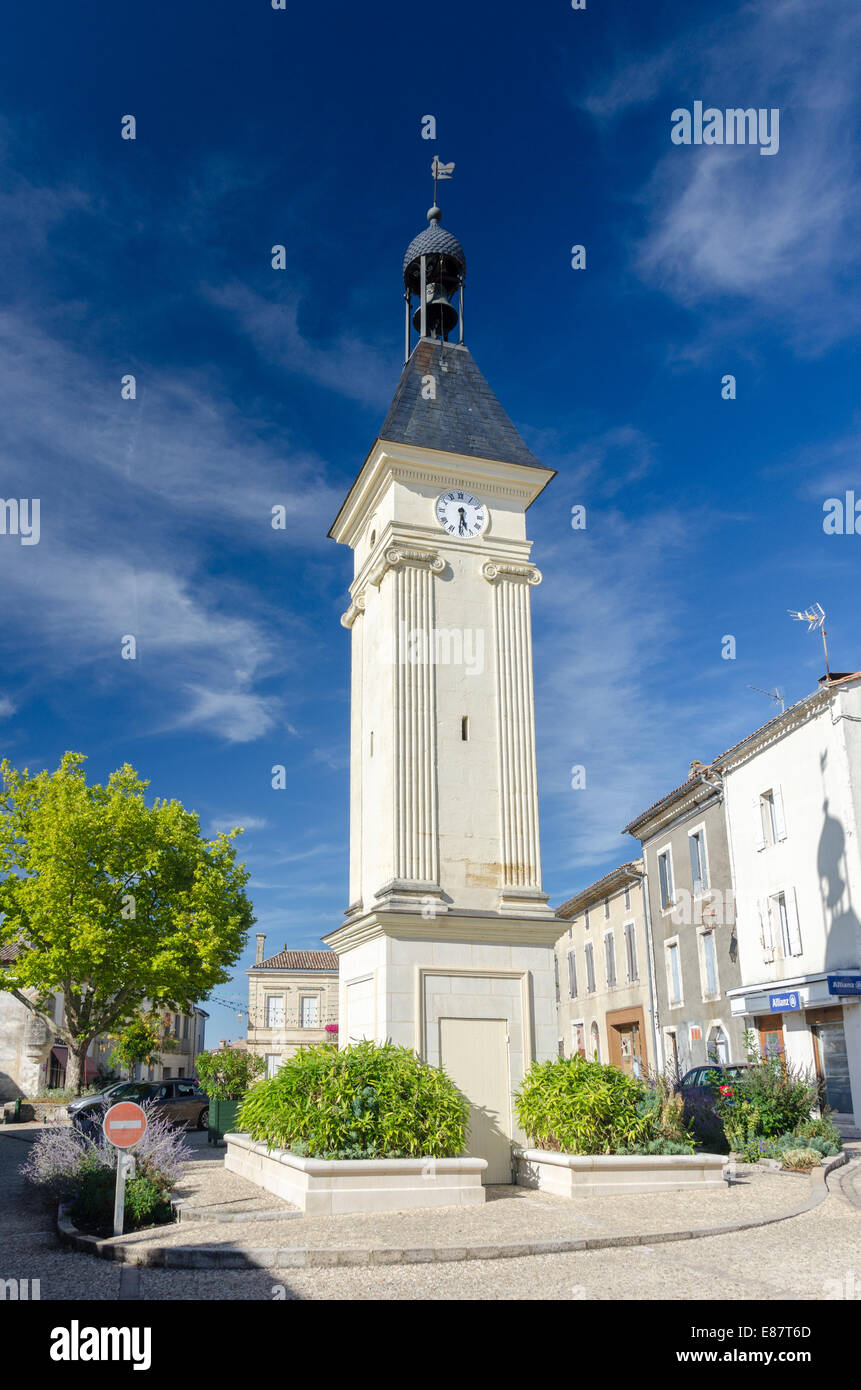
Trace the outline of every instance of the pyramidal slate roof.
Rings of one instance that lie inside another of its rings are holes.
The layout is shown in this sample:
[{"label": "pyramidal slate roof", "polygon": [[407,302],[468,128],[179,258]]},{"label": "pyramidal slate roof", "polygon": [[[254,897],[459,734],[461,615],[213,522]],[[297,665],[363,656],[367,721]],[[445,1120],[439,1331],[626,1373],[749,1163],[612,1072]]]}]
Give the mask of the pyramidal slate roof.
[{"label": "pyramidal slate roof", "polygon": [[[416,346],[404,368],[390,408],[378,436],[381,440],[535,467],[543,467],[526,445],[466,348],[431,339],[422,339]],[[422,398],[422,378],[429,375],[436,378],[436,399]]]}]

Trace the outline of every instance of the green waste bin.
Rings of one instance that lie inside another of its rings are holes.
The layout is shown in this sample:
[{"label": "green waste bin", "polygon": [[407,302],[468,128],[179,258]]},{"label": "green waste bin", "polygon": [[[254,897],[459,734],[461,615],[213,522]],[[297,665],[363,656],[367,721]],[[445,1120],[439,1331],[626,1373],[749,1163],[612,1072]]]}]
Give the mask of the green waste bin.
[{"label": "green waste bin", "polygon": [[240,1100],[214,1100],[210,1099],[208,1105],[208,1142],[211,1144],[223,1141],[225,1134],[236,1129],[236,1118],[241,1104]]}]

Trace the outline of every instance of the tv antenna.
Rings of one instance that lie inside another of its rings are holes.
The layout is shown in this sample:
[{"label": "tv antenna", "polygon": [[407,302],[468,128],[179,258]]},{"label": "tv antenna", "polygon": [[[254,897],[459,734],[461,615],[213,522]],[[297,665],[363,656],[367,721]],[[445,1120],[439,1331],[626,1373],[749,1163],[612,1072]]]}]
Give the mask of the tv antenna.
[{"label": "tv antenna", "polygon": [[818,627],[821,632],[824,650],[826,671],[826,678],[830,680],[830,673],[825,624],[826,614],[820,603],[816,603],[805,611],[787,610],[794,621],[808,621],[808,632],[812,631]]},{"label": "tv antenna", "polygon": [[774,701],[780,704],[780,713],[785,713],[785,701],[783,692],[780,687],[775,687],[775,691],[767,691],[749,684],[747,688],[763,694]]}]

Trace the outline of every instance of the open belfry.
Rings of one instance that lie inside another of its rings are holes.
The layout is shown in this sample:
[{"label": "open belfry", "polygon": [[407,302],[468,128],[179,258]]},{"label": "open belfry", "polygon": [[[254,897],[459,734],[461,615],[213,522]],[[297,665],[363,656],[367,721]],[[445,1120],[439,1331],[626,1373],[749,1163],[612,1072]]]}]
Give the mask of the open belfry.
[{"label": "open belfry", "polygon": [[354,576],[343,624],[352,634],[349,906],[343,924],[325,939],[340,958],[341,1045],[364,1038],[407,1045],[430,1063],[443,1066],[472,1104],[467,1153],[487,1159],[486,1183],[511,1182],[511,1142],[518,1139],[511,1099],[531,1061],[556,1055],[554,945],[562,928],[541,888],[530,594],[541,579],[526,532],[526,510],[555,475],[531,454],[463,343],[465,259],[461,244],[443,228],[437,205],[405,254],[406,362],[386,419],[329,533],[354,551]]}]

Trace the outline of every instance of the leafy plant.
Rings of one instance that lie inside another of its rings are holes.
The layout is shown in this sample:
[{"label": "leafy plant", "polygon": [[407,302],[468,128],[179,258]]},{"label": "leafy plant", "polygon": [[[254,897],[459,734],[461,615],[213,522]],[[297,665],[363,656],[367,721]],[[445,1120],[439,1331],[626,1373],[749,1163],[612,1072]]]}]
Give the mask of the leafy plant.
[{"label": "leafy plant", "polygon": [[[96,1169],[103,1169],[115,1179],[116,1149],[106,1140],[100,1124],[92,1126],[92,1136],[70,1125],[54,1126],[43,1131],[33,1145],[20,1171],[28,1182],[43,1189],[48,1195],[62,1199],[75,1198],[82,1183],[97,1186],[96,1180],[86,1176]],[[172,1126],[164,1114],[156,1109],[150,1101],[143,1106],[147,1117],[147,1129],[134,1151],[139,1173],[157,1184],[166,1197],[176,1184],[193,1153],[182,1131]],[[104,1104],[102,1117],[108,1106]]]},{"label": "leafy plant", "polygon": [[667,1085],[649,1087],[644,1080],[627,1075],[615,1067],[576,1056],[532,1064],[514,1101],[519,1123],[535,1147],[575,1154],[623,1153],[644,1152],[652,1142],[677,1144],[683,1152],[692,1152],[693,1145],[687,1136],[680,1105]]},{"label": "leafy plant", "polygon": [[802,1171],[808,1171],[819,1165],[821,1156],[817,1150],[810,1148],[805,1147],[787,1149],[783,1155],[783,1166],[788,1169]]},{"label": "leafy plant", "polygon": [[249,1087],[265,1070],[265,1060],[259,1055],[233,1048],[199,1053],[196,1059],[197,1075],[204,1090],[210,1099],[218,1101],[237,1101],[242,1099]]},{"label": "leafy plant", "polygon": [[[818,1086],[805,1071],[790,1065],[782,1056],[770,1056],[751,1065],[730,1083],[723,1083],[718,1076],[712,1081],[715,1097],[715,1107],[723,1122],[727,1139],[735,1152],[742,1152],[752,1139],[777,1137],[810,1120],[810,1112],[817,1102]],[[742,1137],[744,1141],[740,1148],[738,1142]]]},{"label": "leafy plant", "polygon": [[443,1070],[421,1062],[409,1048],[364,1041],[339,1050],[326,1043],[304,1047],[282,1065],[275,1077],[259,1083],[246,1093],[238,1117],[239,1128],[270,1147],[289,1148],[317,1158],[355,1154],[365,1158],[392,1156],[450,1157],[461,1154],[465,1147],[469,1105]]},{"label": "leafy plant", "polygon": [[794,1135],[807,1140],[818,1139],[825,1140],[839,1152],[843,1146],[842,1137],[834,1122],[830,1111],[826,1109],[819,1117],[805,1119],[795,1127]]},{"label": "leafy plant", "polygon": [[157,1061],[160,1053],[178,1050],[176,1041],[168,1036],[163,1021],[154,1010],[138,1015],[124,1027],[117,1038],[111,1055],[120,1065],[131,1071],[138,1065],[150,1065]]}]

